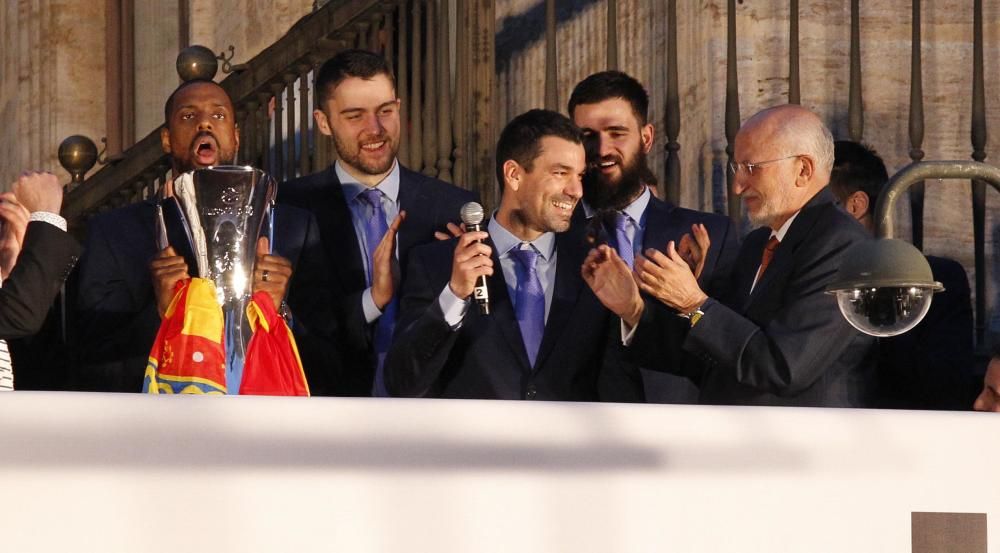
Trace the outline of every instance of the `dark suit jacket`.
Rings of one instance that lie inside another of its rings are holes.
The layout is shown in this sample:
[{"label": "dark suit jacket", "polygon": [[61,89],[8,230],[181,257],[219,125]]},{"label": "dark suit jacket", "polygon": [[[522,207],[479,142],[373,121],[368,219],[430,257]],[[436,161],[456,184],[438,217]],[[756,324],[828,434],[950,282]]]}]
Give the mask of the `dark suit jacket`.
[{"label": "dark suit jacket", "polygon": [[[699,223],[704,224],[709,234],[711,243],[702,274],[699,281],[708,295],[720,295],[727,285],[738,251],[737,233],[729,217],[677,207],[653,196],[646,210],[646,224],[643,240],[644,249],[653,247],[665,253],[668,242],[672,240],[678,245],[683,234],[690,233],[692,225]],[[688,378],[660,371],[641,369],[645,401],[652,403],[697,403],[699,394],[697,386]]]},{"label": "dark suit jacket", "polygon": [[0,339],[11,339],[29,336],[37,332],[44,322],[50,307],[77,260],[80,248],[76,241],[65,232],[46,222],[33,221],[28,224],[23,245],[14,269],[0,288]]},{"label": "dark suit jacket", "polygon": [[[315,215],[324,249],[332,271],[329,285],[334,292],[338,325],[338,341],[343,363],[332,364],[329,371],[316,380],[316,386],[331,395],[358,396],[371,396],[374,375],[373,338],[373,325],[367,323],[364,316],[361,297],[367,285],[359,242],[335,167],[331,165],[327,170],[282,184],[279,188],[279,202],[309,210]],[[399,205],[407,214],[397,236],[397,246],[400,267],[405,267],[410,250],[415,246],[434,241],[434,231],[445,231],[448,222],[458,222],[461,206],[470,201],[477,201],[477,196],[471,192],[412,171],[400,165]]]},{"label": "dark suit jacket", "polygon": [[561,233],[556,238],[557,263],[552,302],[534,368],[530,366],[511,298],[495,250],[493,256],[495,272],[488,280],[492,314],[482,316],[476,306],[471,304],[460,328],[452,330],[445,321],[437,298],[450,280],[455,240],[425,245],[412,252],[401,304],[401,314],[394,342],[386,363],[388,389],[395,396],[498,399],[579,400],[594,401],[614,392],[611,387],[620,385],[613,380],[622,376],[614,370],[611,354],[621,347],[609,339],[609,318],[579,274],[587,249],[581,233]]},{"label": "dark suit jacket", "polygon": [[[645,211],[645,227],[642,239],[643,249],[654,248],[666,254],[668,242],[673,241],[678,245],[683,234],[690,234],[692,225],[699,223],[704,224],[709,234],[711,243],[699,282],[709,295],[719,295],[726,288],[738,250],[737,233],[729,217],[678,207],[652,195]],[[642,368],[638,369],[641,375],[642,388],[639,395],[631,400],[655,403],[697,403],[699,392],[696,384],[686,377],[666,372]],[[581,207],[576,214],[575,224],[583,224],[583,211]],[[618,325],[618,319],[613,317],[613,324]]]},{"label": "dark suit jacket", "polygon": [[[82,390],[140,392],[148,356],[160,324],[148,265],[157,252],[155,233],[155,201],[148,200],[93,217],[89,222],[84,254],[76,277],[79,342],[77,348],[80,366],[70,388]],[[274,253],[290,259],[294,269],[288,295],[288,302],[294,317],[293,329],[302,354],[307,376],[313,371],[306,354],[316,342],[332,342],[330,293],[325,285],[327,272],[315,221],[308,212],[280,205],[275,213]]]},{"label": "dark suit jacket", "polygon": [[[682,330],[689,324],[656,302],[648,302],[631,349],[647,362],[661,359],[659,366],[687,374],[701,385],[701,403],[818,406],[870,406],[874,380],[874,339],[853,329],[840,314],[835,298],[824,290],[833,281],[846,251],[856,242],[869,239],[864,229],[834,204],[832,195],[826,188],[811,199],[796,217],[753,293],[749,293],[771,228],[761,228],[751,233],[744,242],[734,269],[731,291],[720,302],[710,301],[701,320],[689,331]],[[677,336],[685,336],[680,346],[701,363],[679,363]]]},{"label": "dark suit jacket", "polygon": [[879,349],[877,407],[914,409],[944,409],[965,410],[970,408],[981,388],[980,379],[974,376],[973,320],[970,289],[966,273],[962,265],[951,259],[928,256],[934,280],[941,282],[946,290],[934,295],[928,313],[918,325],[904,334],[879,340]]}]

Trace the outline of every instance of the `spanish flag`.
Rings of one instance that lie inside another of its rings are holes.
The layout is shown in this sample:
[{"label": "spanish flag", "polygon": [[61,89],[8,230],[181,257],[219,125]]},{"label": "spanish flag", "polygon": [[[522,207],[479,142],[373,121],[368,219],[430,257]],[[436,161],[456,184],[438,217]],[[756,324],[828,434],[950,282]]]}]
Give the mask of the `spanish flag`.
[{"label": "spanish flag", "polygon": [[264,292],[256,292],[247,308],[247,315],[253,334],[248,345],[239,394],[244,395],[271,395],[310,396],[307,382],[294,338],[284,319],[276,311],[272,298]]},{"label": "spanish flag", "polygon": [[216,299],[215,287],[212,281],[200,277],[179,281],[174,296],[165,314],[149,357],[144,379],[143,391],[149,393],[226,394],[226,382],[223,337],[223,313]]},{"label": "spanish flag", "polygon": [[[222,310],[217,301],[214,283],[208,279],[192,278],[179,282],[172,300],[166,312],[149,357],[142,390],[147,393],[227,394]],[[239,393],[261,395],[310,395],[293,335],[283,319],[276,311],[272,299],[266,294],[258,291],[248,305],[247,314],[253,334],[248,346]]]}]

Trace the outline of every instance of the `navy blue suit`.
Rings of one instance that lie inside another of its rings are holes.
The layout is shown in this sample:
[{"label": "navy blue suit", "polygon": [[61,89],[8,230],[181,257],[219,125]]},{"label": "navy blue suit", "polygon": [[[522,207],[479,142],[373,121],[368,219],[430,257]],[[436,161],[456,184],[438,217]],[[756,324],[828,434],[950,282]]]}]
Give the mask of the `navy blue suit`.
[{"label": "navy blue suit", "polygon": [[[339,350],[343,359],[329,365],[328,370],[314,379],[318,388],[332,395],[355,396],[370,396],[374,377],[373,334],[374,324],[367,324],[362,307],[362,294],[368,286],[358,238],[335,166],[331,165],[327,170],[284,183],[279,188],[278,202],[309,210],[315,215],[328,265],[332,270],[327,281],[335,299]],[[410,250],[415,246],[435,240],[434,231],[446,231],[447,222],[458,222],[461,206],[478,198],[474,193],[412,171],[400,165],[400,183],[398,199],[401,210],[406,210],[406,217],[397,235],[397,247],[400,267],[405,267]]]},{"label": "navy blue suit", "polygon": [[581,267],[588,248],[581,233],[570,231],[556,236],[557,265],[551,305],[534,367],[530,365],[513,305],[495,248],[493,254],[495,272],[488,280],[492,314],[482,315],[473,303],[456,331],[445,322],[438,298],[450,279],[453,255],[457,240],[429,244],[412,251],[401,303],[401,313],[393,345],[386,363],[388,388],[393,396],[458,398],[590,401],[618,399],[625,376],[616,364],[621,342],[609,333],[609,319],[603,307],[582,280]]},{"label": "navy blue suit", "polygon": [[[825,406],[870,406],[874,389],[875,339],[858,332],[843,319],[835,298],[824,290],[834,279],[849,246],[869,238],[864,228],[837,206],[827,188],[810,199],[791,224],[768,267],[751,293],[751,288],[772,229],[764,227],[749,234],[740,249],[728,293],[706,303],[705,314],[694,327],[657,301],[648,301],[630,350],[647,366],[685,374],[700,384],[700,402],[714,404]],[[684,362],[685,353],[697,359],[697,363]]]},{"label": "navy blue suit", "polygon": [[[641,242],[644,249],[653,248],[666,253],[668,242],[673,241],[678,246],[683,235],[691,233],[692,224],[703,224],[708,232],[711,243],[699,282],[708,295],[719,295],[726,287],[738,250],[737,233],[728,217],[679,207],[651,195],[644,212],[645,226]],[[641,393],[630,400],[654,403],[697,403],[699,393],[696,384],[686,377],[662,371],[640,368],[642,387]],[[575,224],[583,224],[583,211],[581,207],[576,214]]]},{"label": "navy blue suit", "polygon": [[[672,240],[678,245],[683,234],[690,233],[692,225],[700,223],[706,226],[711,243],[699,282],[708,295],[722,294],[730,277],[738,251],[737,233],[729,217],[677,207],[670,203],[652,197],[646,209],[646,226],[642,242],[645,248],[654,248],[666,254],[667,243]],[[652,403],[698,403],[698,388],[690,379],[665,372],[643,369],[641,371],[646,401]]]},{"label": "navy blue suit", "polygon": [[[76,277],[79,342],[77,348],[80,367],[71,378],[70,388],[78,390],[140,392],[148,356],[160,324],[149,266],[157,251],[155,228],[155,200],[146,200],[89,219],[84,252]],[[280,205],[275,213],[273,253],[289,259],[293,266],[293,277],[289,285],[288,302],[294,317],[293,328],[308,376],[311,367],[306,363],[306,354],[319,344],[332,344],[332,329],[328,324],[331,300],[325,285],[326,268],[315,221],[308,212]]]}]

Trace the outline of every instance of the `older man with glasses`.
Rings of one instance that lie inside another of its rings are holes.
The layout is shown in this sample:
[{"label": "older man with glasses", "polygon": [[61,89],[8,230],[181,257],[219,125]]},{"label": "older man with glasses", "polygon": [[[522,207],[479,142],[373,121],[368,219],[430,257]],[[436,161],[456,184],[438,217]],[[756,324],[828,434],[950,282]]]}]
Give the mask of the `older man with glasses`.
[{"label": "older man with glasses", "polygon": [[[837,206],[828,185],[834,158],[833,140],[829,130],[815,114],[799,106],[787,105],[764,110],[747,120],[735,140],[733,192],[741,196],[750,221],[759,228],[749,234],[741,247],[728,291],[717,299],[708,297],[672,244],[665,255],[649,249],[635,264],[638,285],[630,285],[631,276],[619,258],[605,248],[593,252],[584,264],[589,283],[603,303],[622,318],[625,328],[633,330],[623,338],[645,367],[682,371],[699,384],[701,403],[851,407],[869,405],[874,373],[874,340],[854,330],[841,316],[834,297],[825,293],[826,285],[833,280],[848,247],[867,238],[865,231]],[[656,298],[643,300],[639,289]]]}]

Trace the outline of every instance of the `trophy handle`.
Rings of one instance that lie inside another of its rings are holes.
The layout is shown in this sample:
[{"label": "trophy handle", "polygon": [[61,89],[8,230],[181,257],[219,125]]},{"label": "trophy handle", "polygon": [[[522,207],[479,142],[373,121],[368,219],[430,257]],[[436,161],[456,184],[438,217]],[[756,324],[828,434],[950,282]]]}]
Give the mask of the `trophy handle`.
[{"label": "trophy handle", "polygon": [[157,202],[155,207],[156,213],[156,241],[157,251],[161,251],[165,249],[169,246],[165,220],[164,220],[162,204]]},{"label": "trophy handle", "polygon": [[268,217],[266,218],[264,231],[268,238],[269,250],[268,254],[273,254],[275,250],[274,237],[274,231],[275,225],[274,221],[276,216],[275,209],[275,202],[273,199],[269,202]]}]

